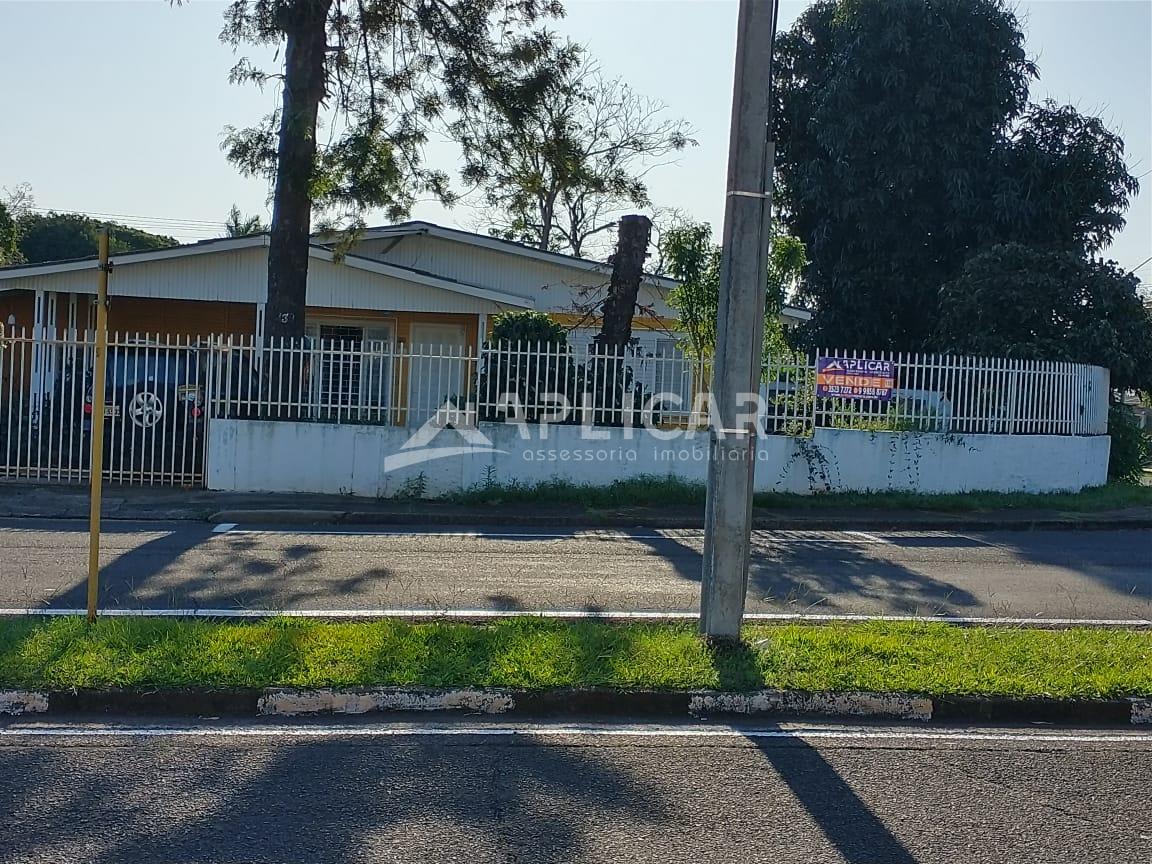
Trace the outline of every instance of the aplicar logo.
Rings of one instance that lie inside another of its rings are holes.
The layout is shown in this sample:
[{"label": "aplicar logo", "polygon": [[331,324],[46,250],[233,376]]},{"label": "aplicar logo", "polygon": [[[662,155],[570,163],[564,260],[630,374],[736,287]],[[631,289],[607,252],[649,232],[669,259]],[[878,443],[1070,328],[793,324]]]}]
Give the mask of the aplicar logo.
[{"label": "aplicar logo", "polygon": [[[442,458],[481,453],[507,453],[493,446],[492,441],[479,430],[467,413],[448,400],[442,407],[408,438],[397,453],[384,457],[383,468],[385,473],[406,467]],[[429,446],[443,430],[453,432],[463,439],[464,445],[435,447]]]}]

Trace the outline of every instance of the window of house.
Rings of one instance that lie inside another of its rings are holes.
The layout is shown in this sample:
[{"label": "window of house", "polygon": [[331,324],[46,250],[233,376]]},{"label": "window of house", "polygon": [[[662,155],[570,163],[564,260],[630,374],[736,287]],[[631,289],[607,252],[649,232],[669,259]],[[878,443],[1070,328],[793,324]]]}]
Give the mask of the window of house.
[{"label": "window of house", "polygon": [[392,329],[388,324],[319,323],[314,321],[306,326],[306,333],[318,348],[319,356],[312,382],[314,401],[327,410],[346,416],[362,416],[366,419],[379,419],[390,405],[393,386],[391,361],[393,348]]}]

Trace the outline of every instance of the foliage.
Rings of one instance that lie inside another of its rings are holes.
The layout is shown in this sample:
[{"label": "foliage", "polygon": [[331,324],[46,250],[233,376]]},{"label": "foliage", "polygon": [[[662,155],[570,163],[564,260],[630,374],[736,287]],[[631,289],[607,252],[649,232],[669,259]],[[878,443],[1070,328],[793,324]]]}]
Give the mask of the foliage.
[{"label": "foliage", "polygon": [[545,313],[527,310],[500,314],[493,317],[490,343],[525,344],[549,343],[563,346],[567,346],[567,335],[564,328]]},{"label": "foliage", "polygon": [[1009,140],[996,152],[1000,161],[994,168],[998,180],[992,213],[997,218],[993,242],[1011,241],[1090,254],[1100,253],[1125,225],[1124,212],[1140,186],[1129,172],[1124,157],[1124,141],[1098,118],[1079,114],[1074,108],[1047,100],[1041,105],[1031,105],[1018,121]]},{"label": "foliage", "polygon": [[[548,32],[534,28],[542,19],[563,13],[559,0],[456,0],[450,3],[415,0],[233,0],[226,10],[222,40],[230,45],[274,46],[281,69],[269,73],[243,57],[232,69],[232,82],[262,85],[279,80],[283,105],[252,128],[229,128],[222,147],[244,174],[267,177],[273,185],[273,216],[270,228],[268,283],[268,335],[302,336],[312,210],[322,211],[328,223],[359,227],[367,210],[379,208],[392,220],[405,217],[419,194],[428,194],[447,204],[454,200],[446,174],[423,163],[423,148],[434,125],[492,99],[513,118],[524,114],[569,59]],[[320,130],[325,119],[330,132],[322,144]]]},{"label": "foliage", "polygon": [[[569,348],[566,330],[543,313],[523,311],[500,314],[494,318],[493,331],[481,361],[479,388],[482,398],[481,419],[493,421],[517,420],[526,422],[579,423],[586,418],[597,426],[622,426],[627,417],[639,422],[648,396],[635,379],[627,357],[611,353],[600,356],[593,350],[585,364],[578,363]],[[546,404],[551,394],[561,394],[569,403]]]},{"label": "foliage", "polygon": [[18,241],[17,223],[3,202],[0,202],[0,266],[4,266],[21,263]]},{"label": "foliage", "polygon": [[482,190],[493,234],[548,250],[565,251],[578,256],[588,254],[588,239],[613,227],[615,215],[627,208],[642,208],[651,206],[644,178],[654,165],[695,143],[687,121],[664,118],[664,104],[641,96],[620,79],[607,79],[579,47],[568,44],[562,49],[569,58],[580,58],[545,88],[539,101],[525,114],[495,101],[482,102],[463,114],[451,127],[465,154],[464,179]]},{"label": "foliage", "polygon": [[[317,156],[307,179],[314,206],[358,214],[367,208],[384,208],[391,220],[404,217],[421,191],[449,200],[447,175],[426,166],[421,155],[433,122],[441,120],[445,110],[471,110],[491,98],[510,110],[523,109],[550,80],[552,69],[540,65],[555,47],[545,33],[520,27],[563,12],[555,0],[465,0],[452,4],[429,4],[375,0],[234,0],[227,9],[221,39],[227,44],[283,47],[289,38],[305,38],[304,28],[320,29],[330,46],[321,71],[332,114],[333,134],[326,145],[317,144]],[[228,128],[223,149],[244,174],[276,177],[278,136],[285,132],[315,139],[319,128],[295,128],[279,110],[249,129]],[[264,85],[270,80],[286,80],[292,71],[268,72],[241,58],[230,72],[232,82]]]},{"label": "foliage", "polygon": [[932,348],[939,286],[956,278],[968,258],[991,244],[1017,240],[1083,254],[1103,248],[1123,223],[1122,214],[1137,186],[1124,163],[1122,141],[1097,120],[1057,105],[1029,106],[1028,86],[1038,70],[1025,54],[1020,24],[1004,0],[823,0],[810,6],[778,40],[777,105],[775,115],[780,206],[791,231],[805,243],[811,261],[799,294],[815,311],[805,335],[811,344],[903,350]]},{"label": "foliage", "polygon": [[1145,430],[1141,429],[1135,413],[1128,405],[1116,403],[1109,406],[1108,433],[1111,439],[1108,473],[1110,479],[1127,483],[1139,483],[1144,470],[1152,465],[1152,437]]},{"label": "foliage", "polygon": [[111,254],[162,248],[178,245],[178,241],[172,237],[154,234],[120,224],[103,222],[81,214],[59,213],[38,214],[29,212],[23,215],[18,221],[20,254],[27,263],[38,263],[96,256],[98,249],[98,238],[102,228],[109,227],[109,246]]},{"label": "foliage", "polygon": [[546,314],[530,310],[503,313],[493,318],[492,333],[488,341],[489,349],[482,356],[479,385],[483,400],[481,419],[488,420],[520,419],[530,422],[539,422],[540,412],[533,409],[515,410],[511,402],[515,402],[522,406],[538,406],[544,394],[555,391],[574,392],[577,369],[569,354],[566,330]]},{"label": "foliage", "polygon": [[285,618],[248,622],[161,618],[102,618],[90,626],[79,616],[51,619],[19,618],[0,620],[0,686],[36,689],[106,688],[399,686],[545,688],[570,687],[642,688],[681,691],[705,688],[738,691],[769,688],[808,691],[1112,698],[1152,694],[1152,633],[1138,629],[1037,629],[1002,627],[959,627],[937,622],[842,622],[831,624],[754,625],[744,629],[740,644],[712,646],[698,636],[694,623],[563,621],[524,617],[478,624],[397,620],[342,622]]},{"label": "foliage", "polygon": [[[667,271],[681,283],[669,297],[670,304],[678,311],[679,325],[685,334],[688,350],[696,356],[710,356],[715,350],[716,330],[722,249],[711,241],[711,228],[708,224],[688,222],[664,231],[660,241],[662,254]],[[789,352],[780,321],[780,311],[786,299],[797,287],[807,262],[805,245],[794,237],[778,233],[772,240],[768,263],[764,329],[764,351],[766,356],[780,357]]]},{"label": "foliage", "polygon": [[265,231],[266,227],[259,215],[255,215],[247,217],[243,216],[238,206],[234,204],[231,208],[225,223],[225,229],[227,237],[242,237],[261,233]]},{"label": "foliage", "polygon": [[1039,250],[1016,244],[997,246],[968,260],[958,277],[941,287],[936,340],[947,350],[962,353],[1088,363],[1110,368],[1113,388],[1152,390],[1152,314],[1136,293],[1138,279],[1110,262],[1086,261],[1073,252]]},{"label": "foliage", "polygon": [[669,294],[669,304],[678,312],[678,325],[684,334],[689,352],[698,357],[711,356],[715,349],[715,343],[722,250],[718,244],[712,243],[711,226],[705,223],[691,223],[667,230],[660,239],[660,250],[665,262],[665,269],[681,283]]}]

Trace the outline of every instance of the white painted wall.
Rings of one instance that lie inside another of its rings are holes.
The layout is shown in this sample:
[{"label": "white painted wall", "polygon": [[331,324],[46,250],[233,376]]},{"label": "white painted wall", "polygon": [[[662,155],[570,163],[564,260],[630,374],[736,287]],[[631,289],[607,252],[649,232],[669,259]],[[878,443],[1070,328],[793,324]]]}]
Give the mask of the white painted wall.
[{"label": "white painted wall", "polygon": [[[212,420],[206,482],[215,490],[329,493],[388,497],[415,483],[422,472],[426,495],[433,496],[465,489],[486,481],[531,484],[559,477],[587,485],[607,485],[614,480],[642,475],[671,475],[703,483],[707,473],[707,434],[681,434],[673,440],[661,440],[643,430],[593,429],[598,440],[582,440],[580,427],[549,427],[547,440],[539,440],[540,427],[524,427],[530,439],[515,425],[481,424],[494,452],[472,452],[400,467],[385,462],[407,453],[424,453],[420,448],[402,449],[414,430],[405,428],[265,421]],[[1109,437],[958,435],[865,432],[820,429],[810,441],[776,435],[761,440],[758,450],[756,490],[794,492],[907,490],[934,493],[973,491],[1032,492],[1073,491],[1106,483]],[[428,446],[455,449],[467,444],[454,430],[442,430]]]}]

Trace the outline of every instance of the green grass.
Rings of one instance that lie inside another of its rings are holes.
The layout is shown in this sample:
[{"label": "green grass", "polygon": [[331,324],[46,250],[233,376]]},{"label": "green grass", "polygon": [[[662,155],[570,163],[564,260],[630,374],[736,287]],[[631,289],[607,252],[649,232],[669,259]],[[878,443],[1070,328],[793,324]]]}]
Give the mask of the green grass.
[{"label": "green grass", "polygon": [[[1152,504],[1152,486],[1112,483],[1078,493],[1040,494],[977,492],[960,494],[936,495],[899,492],[801,495],[778,493],[758,493],[755,497],[756,506],[763,509],[810,510],[845,508],[901,509],[948,511],[970,511],[1032,509],[1088,512]],[[454,503],[474,505],[527,505],[534,504],[575,505],[594,510],[633,507],[701,507],[705,499],[705,486],[671,477],[645,476],[616,482],[606,486],[585,486],[562,480],[551,480],[536,484],[489,484],[450,496],[446,500]]]},{"label": "green grass", "polygon": [[607,486],[590,486],[559,479],[548,480],[535,484],[510,483],[481,485],[465,491],[448,496],[444,499],[453,503],[476,505],[483,504],[547,504],[578,505],[593,509],[642,506],[663,507],[678,507],[703,506],[705,499],[705,488],[703,484],[693,483],[670,476],[647,475],[631,479],[615,481]]},{"label": "green grass", "polygon": [[1152,632],[1116,630],[1043,630],[964,628],[935,623],[870,623],[817,626],[748,626],[741,646],[712,649],[697,637],[691,624],[619,623],[599,621],[564,622],[524,618],[479,625],[443,622],[419,623],[391,620],[343,623],[288,618],[246,623],[168,619],[102,619],[91,627],[81,618],[7,619],[0,621],[0,687],[55,688],[113,687],[426,685],[537,688],[592,686],[627,688],[747,690],[762,687],[809,690],[862,690],[909,693],[1079,697],[1112,697],[1152,693]]}]

